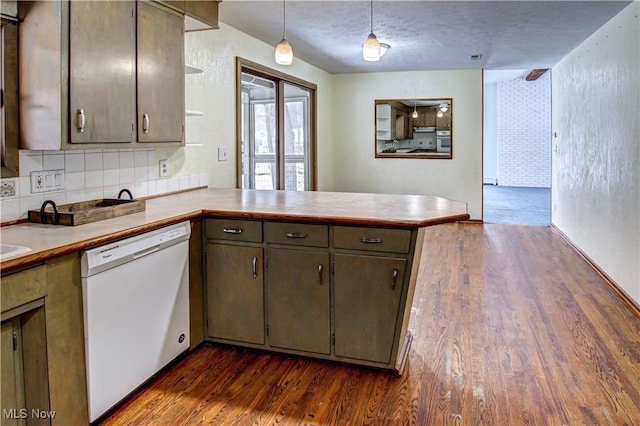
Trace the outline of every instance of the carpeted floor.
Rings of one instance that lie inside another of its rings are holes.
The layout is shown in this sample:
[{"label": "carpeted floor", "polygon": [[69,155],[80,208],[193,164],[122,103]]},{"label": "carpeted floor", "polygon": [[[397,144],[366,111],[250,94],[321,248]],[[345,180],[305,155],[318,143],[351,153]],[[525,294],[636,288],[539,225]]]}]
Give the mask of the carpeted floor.
[{"label": "carpeted floor", "polygon": [[548,226],[550,222],[550,188],[509,187],[505,186],[489,185],[484,185],[484,209],[483,222],[488,223],[513,224],[532,226]]}]

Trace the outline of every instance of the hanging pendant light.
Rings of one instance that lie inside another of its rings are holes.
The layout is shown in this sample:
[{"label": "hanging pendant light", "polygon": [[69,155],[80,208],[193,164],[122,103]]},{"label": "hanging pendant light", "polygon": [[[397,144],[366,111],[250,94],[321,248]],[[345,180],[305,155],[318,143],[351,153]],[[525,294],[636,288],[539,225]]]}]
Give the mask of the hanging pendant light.
[{"label": "hanging pendant light", "polygon": [[363,58],[367,61],[379,61],[381,54],[380,44],[377,39],[373,31],[373,0],[371,0],[371,31],[369,35],[365,41],[363,45]]},{"label": "hanging pendant light", "polygon": [[286,65],[291,65],[293,60],[293,51],[291,46],[286,38],[286,0],[283,0],[283,38],[276,47],[275,52],[275,60],[277,64]]},{"label": "hanging pendant light", "polygon": [[417,101],[414,101],[414,110],[412,114],[412,118],[418,118],[418,113],[416,107],[417,109]]}]

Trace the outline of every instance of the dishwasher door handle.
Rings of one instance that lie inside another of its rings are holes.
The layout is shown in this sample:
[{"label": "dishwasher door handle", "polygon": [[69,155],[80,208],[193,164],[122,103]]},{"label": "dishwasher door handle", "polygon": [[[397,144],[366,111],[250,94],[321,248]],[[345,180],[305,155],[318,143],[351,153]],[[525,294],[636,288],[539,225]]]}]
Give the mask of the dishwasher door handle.
[{"label": "dishwasher door handle", "polygon": [[153,253],[157,251],[161,248],[160,244],[156,245],[148,248],[146,248],[137,252],[133,254],[133,259],[136,259],[147,255]]}]

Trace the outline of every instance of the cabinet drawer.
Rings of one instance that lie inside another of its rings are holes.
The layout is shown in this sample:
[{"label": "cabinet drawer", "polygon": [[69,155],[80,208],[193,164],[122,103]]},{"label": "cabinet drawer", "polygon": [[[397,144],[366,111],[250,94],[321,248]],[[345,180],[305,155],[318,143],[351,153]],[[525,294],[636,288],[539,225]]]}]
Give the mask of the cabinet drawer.
[{"label": "cabinet drawer", "polygon": [[398,253],[408,253],[411,239],[411,231],[404,229],[393,229],[354,227],[336,226],[334,229],[334,246],[335,248]]},{"label": "cabinet drawer", "polygon": [[262,232],[262,221],[253,221],[226,219],[206,219],[205,229],[206,238],[213,239],[219,239],[250,242],[262,242],[263,237]]},{"label": "cabinet drawer", "polygon": [[268,243],[308,246],[321,247],[328,247],[328,226],[324,225],[304,224],[280,222],[266,222],[264,225],[265,238]]},{"label": "cabinet drawer", "polygon": [[47,279],[46,266],[43,265],[19,272],[3,276],[1,280],[1,311],[4,312],[43,297],[47,295]]}]

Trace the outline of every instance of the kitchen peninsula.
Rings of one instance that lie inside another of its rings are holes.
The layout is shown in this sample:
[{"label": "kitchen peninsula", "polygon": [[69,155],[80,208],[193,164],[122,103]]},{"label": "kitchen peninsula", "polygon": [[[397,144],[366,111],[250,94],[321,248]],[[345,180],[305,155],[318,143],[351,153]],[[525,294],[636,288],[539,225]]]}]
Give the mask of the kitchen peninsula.
[{"label": "kitchen peninsula", "polygon": [[[425,227],[469,218],[466,204],[437,197],[408,195],[316,192],[259,191],[231,189],[201,189],[193,191],[147,199],[145,211],[73,227],[25,223],[2,227],[2,244],[29,247],[30,251],[1,260],[3,316],[6,296],[21,293],[20,279],[5,279],[36,271],[42,284],[35,295],[46,307],[39,322],[45,327],[47,368],[40,367],[40,378],[49,382],[49,408],[58,414],[51,424],[75,424],[86,417],[86,398],[82,306],[79,266],[80,253],[84,250],[186,220],[191,220],[190,260],[190,308],[192,349],[205,340],[380,368],[401,373],[411,341],[408,324],[422,249]],[[25,285],[24,291],[33,292],[32,286]]]}]

